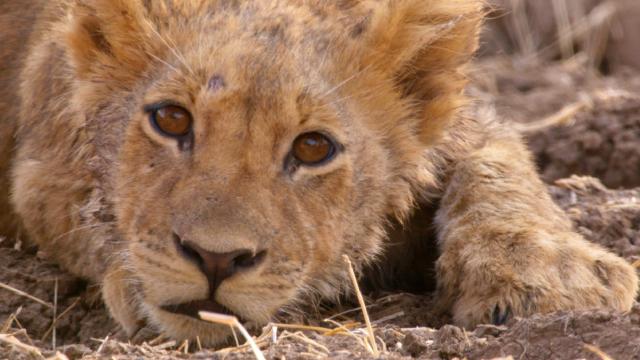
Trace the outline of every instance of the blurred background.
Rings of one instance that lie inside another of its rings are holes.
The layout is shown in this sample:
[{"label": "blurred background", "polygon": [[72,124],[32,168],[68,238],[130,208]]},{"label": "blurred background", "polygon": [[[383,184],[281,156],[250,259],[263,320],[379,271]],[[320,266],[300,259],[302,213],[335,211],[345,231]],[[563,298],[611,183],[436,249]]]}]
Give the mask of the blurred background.
[{"label": "blurred background", "polygon": [[542,61],[567,60],[576,56],[580,57],[592,67],[605,74],[613,73],[627,67],[633,67],[640,70],[640,0],[488,0],[493,9],[490,13],[483,41],[482,55],[487,56],[502,54],[514,55],[530,60]]},{"label": "blurred background", "polygon": [[549,182],[575,174],[595,176],[610,188],[640,188],[640,0],[489,0],[490,8],[470,92],[477,98],[494,105],[499,116],[520,129],[532,149],[544,179]]}]

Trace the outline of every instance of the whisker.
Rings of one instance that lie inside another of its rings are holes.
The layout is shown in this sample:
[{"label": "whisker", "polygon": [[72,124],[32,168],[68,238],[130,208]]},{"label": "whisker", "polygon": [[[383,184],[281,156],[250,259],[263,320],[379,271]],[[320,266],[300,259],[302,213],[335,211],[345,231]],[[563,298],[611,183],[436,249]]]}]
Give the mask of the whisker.
[{"label": "whisker", "polygon": [[165,38],[158,32],[153,23],[152,23],[147,19],[144,20],[150,30],[171,52],[182,64],[189,72],[189,73],[194,74],[193,69],[187,64],[186,60],[179,52],[175,47],[168,43],[168,39]]},{"label": "whisker", "polygon": [[360,70],[341,82],[337,85],[319,97],[321,98],[321,99],[331,94],[339,89],[348,83],[356,78],[370,68],[373,65],[367,65],[367,66]]},{"label": "whisker", "polygon": [[51,242],[55,242],[66,236],[76,232],[88,229],[95,228],[108,225],[115,222],[106,222],[104,223],[95,223],[79,226],[72,229],[66,232],[61,234],[53,239]]},{"label": "whisker", "polygon": [[175,72],[179,72],[179,70],[177,68],[166,61],[155,55],[150,52],[146,52],[147,54],[156,60],[167,66]]}]

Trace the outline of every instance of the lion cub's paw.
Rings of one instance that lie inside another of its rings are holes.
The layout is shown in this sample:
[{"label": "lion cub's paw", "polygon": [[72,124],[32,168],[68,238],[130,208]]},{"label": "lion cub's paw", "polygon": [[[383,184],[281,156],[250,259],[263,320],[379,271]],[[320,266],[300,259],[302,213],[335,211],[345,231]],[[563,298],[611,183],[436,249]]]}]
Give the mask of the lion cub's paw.
[{"label": "lion cub's paw", "polygon": [[605,308],[620,311],[630,310],[638,290],[638,279],[635,269],[624,260],[593,244],[586,241],[576,234],[571,234],[558,241],[537,242],[526,243],[518,249],[511,249],[512,256],[501,256],[500,252],[495,252],[492,256],[479,254],[464,262],[458,295],[452,309],[455,322],[466,327],[471,327],[481,323],[504,324],[514,317],[523,317],[538,313],[547,313],[559,310],[583,310],[595,308]]}]

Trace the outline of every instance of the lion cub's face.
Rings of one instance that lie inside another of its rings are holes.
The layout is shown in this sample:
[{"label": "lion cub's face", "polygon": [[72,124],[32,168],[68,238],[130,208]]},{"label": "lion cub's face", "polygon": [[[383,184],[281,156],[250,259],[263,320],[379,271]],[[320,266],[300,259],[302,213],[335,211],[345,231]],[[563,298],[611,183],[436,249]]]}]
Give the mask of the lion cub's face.
[{"label": "lion cub's face", "polygon": [[[96,1],[77,22],[71,41],[77,72],[90,83],[92,107],[104,106],[96,113],[118,118],[96,137],[116,143],[111,179],[118,229],[126,244],[125,261],[137,293],[138,309],[155,325],[171,336],[217,343],[228,336],[228,330],[196,320],[198,310],[229,312],[257,324],[267,322],[279,309],[311,294],[334,296],[347,285],[341,254],[348,254],[359,266],[379,252],[385,218],[403,214],[410,208],[413,190],[431,180],[421,153],[432,135],[425,132],[451,116],[447,106],[449,89],[432,84],[431,93],[415,92],[416,81],[404,86],[402,72],[422,49],[404,28],[379,30],[398,17],[405,18],[411,32],[420,27],[410,21],[443,22],[451,8],[409,0],[400,9],[357,2],[334,5],[287,2],[249,2],[243,5],[224,1],[172,5],[162,2]],[[425,126],[421,119],[427,106],[426,97],[440,97],[439,113]],[[461,59],[440,58],[439,75],[454,72]],[[394,47],[380,34],[393,35],[394,31],[403,36]],[[408,18],[408,13],[434,11],[434,17]],[[460,80],[451,74],[450,85],[458,94]]]}]

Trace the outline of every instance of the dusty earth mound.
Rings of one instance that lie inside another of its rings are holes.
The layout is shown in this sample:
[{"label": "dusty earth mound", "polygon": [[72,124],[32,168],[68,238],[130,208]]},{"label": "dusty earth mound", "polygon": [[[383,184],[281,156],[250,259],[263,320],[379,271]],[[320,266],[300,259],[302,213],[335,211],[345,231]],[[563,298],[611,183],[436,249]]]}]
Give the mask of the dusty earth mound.
[{"label": "dusty earth mound", "polygon": [[640,73],[628,70],[609,77],[601,77],[586,70],[586,66],[577,59],[571,62],[541,65],[514,61],[510,58],[482,60],[475,73],[474,84],[470,90],[472,94],[495,106],[500,118],[517,123],[534,153],[544,180],[549,182],[576,174],[598,177],[609,188],[632,188],[640,186]]}]

